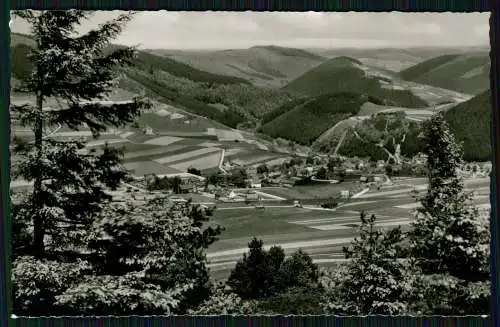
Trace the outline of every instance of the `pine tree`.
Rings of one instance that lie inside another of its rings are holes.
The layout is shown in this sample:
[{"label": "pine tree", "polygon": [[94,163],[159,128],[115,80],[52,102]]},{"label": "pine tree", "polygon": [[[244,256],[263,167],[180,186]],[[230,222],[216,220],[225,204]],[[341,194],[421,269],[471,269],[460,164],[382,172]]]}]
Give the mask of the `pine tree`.
[{"label": "pine tree", "polygon": [[479,212],[473,203],[472,195],[465,191],[461,170],[463,163],[461,146],[457,143],[442,114],[436,114],[425,124],[422,137],[424,154],[427,154],[428,189],[421,201],[421,206],[415,211],[415,219],[412,223],[408,234],[410,242],[410,256],[423,273],[423,291],[427,300],[424,310],[429,314],[475,314],[487,312],[489,276],[489,233],[487,215]]},{"label": "pine tree", "polygon": [[411,252],[417,263],[426,274],[434,274],[448,273],[453,276],[464,280],[477,281],[488,279],[489,235],[487,222],[474,205],[471,194],[465,191],[461,170],[463,163],[461,146],[457,143],[453,134],[441,114],[436,114],[425,125],[422,137],[424,154],[427,154],[428,188],[426,195],[421,199],[422,206],[417,209],[415,220],[412,224],[409,235],[411,242]]},{"label": "pine tree", "polygon": [[408,304],[411,300],[413,277],[407,264],[399,260],[398,244],[403,240],[403,234],[399,228],[384,232],[376,228],[376,217],[372,214],[368,219],[365,214],[361,212],[360,237],[353,241],[350,246],[343,249],[345,256],[349,260],[344,268],[345,274],[342,276],[334,295],[327,301],[324,309],[334,314],[352,314],[356,315],[375,314],[385,314],[390,315],[406,313],[409,309]]},{"label": "pine tree", "polygon": [[52,246],[60,241],[79,238],[77,230],[90,223],[90,218],[101,210],[99,203],[109,198],[105,192],[105,187],[116,187],[125,176],[120,167],[120,152],[108,147],[100,154],[85,152],[85,142],[78,140],[65,141],[54,139],[43,133],[49,129],[55,130],[65,125],[76,131],[86,124],[96,137],[110,126],[118,127],[133,121],[148,104],[139,98],[123,102],[104,102],[116,83],[117,67],[131,64],[135,54],[135,48],[109,48],[110,41],[117,36],[132,16],[128,14],[122,15],[83,35],[78,35],[77,28],[88,17],[89,13],[77,10],[61,11],[39,11],[25,10],[14,13],[30,24],[32,36],[36,44],[29,56],[33,69],[31,73],[25,75],[16,91],[36,95],[36,103],[12,107],[24,126],[30,126],[34,132],[34,141],[19,149],[24,160],[15,171],[14,175],[33,182],[33,190],[14,210],[14,220],[32,228],[31,253],[37,257],[44,257],[48,241]]}]

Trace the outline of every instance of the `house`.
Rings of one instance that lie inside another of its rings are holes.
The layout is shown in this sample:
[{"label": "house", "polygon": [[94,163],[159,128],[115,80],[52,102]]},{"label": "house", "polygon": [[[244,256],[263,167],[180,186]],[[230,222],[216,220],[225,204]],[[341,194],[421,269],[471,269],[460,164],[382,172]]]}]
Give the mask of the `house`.
[{"label": "house", "polygon": [[194,193],[196,189],[194,185],[190,183],[185,183],[187,184],[181,184],[180,187],[180,192],[181,194]]},{"label": "house", "polygon": [[386,181],[386,177],[383,175],[365,175],[360,177],[360,182],[365,183],[382,183]]},{"label": "house", "polygon": [[341,170],[352,170],[356,169],[356,163],[350,161],[346,161],[342,163],[342,168],[338,167],[340,168],[335,167],[334,170],[334,171],[338,169]]},{"label": "house", "polygon": [[165,177],[172,178],[179,177],[183,183],[188,182],[188,181],[194,183],[204,183],[206,179],[205,177],[189,173],[185,172],[187,173],[176,173],[161,175],[163,176],[157,175],[160,177],[167,176]]},{"label": "house", "polygon": [[143,133],[146,135],[154,135],[153,129],[149,126],[147,126],[143,129]]},{"label": "house", "polygon": [[424,154],[421,153],[415,156],[414,156],[412,161],[417,164],[421,165],[425,165],[427,162],[427,156]]},{"label": "house", "polygon": [[253,188],[261,188],[262,186],[261,181],[253,180],[250,183],[250,187]]},{"label": "house", "polygon": [[344,199],[348,199],[350,196],[350,191],[348,190],[341,190],[340,193],[340,197]]}]

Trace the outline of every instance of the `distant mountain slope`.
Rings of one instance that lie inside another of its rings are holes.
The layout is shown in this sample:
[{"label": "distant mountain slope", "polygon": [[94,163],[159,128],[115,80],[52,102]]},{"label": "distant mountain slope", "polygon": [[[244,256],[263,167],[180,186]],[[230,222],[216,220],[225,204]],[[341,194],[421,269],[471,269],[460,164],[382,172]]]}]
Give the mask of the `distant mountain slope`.
[{"label": "distant mountain slope", "polygon": [[488,49],[473,47],[452,48],[446,47],[417,47],[413,48],[377,48],[371,49],[349,48],[324,49],[318,48],[306,49],[309,51],[327,58],[346,56],[358,59],[366,65],[390,70],[395,72],[399,72],[428,59],[442,55],[475,52],[480,51],[488,51]]},{"label": "distant mountain slope", "polygon": [[250,84],[250,82],[245,79],[226,75],[215,74],[197,69],[178,61],[172,59],[151,54],[146,52],[140,51],[135,62],[135,66],[137,69],[141,69],[145,71],[156,71],[160,70],[165,71],[174,76],[188,79],[194,82],[202,82],[220,84]]},{"label": "distant mountain slope", "polygon": [[246,79],[257,85],[265,86],[278,87],[282,86],[292,79],[318,65],[326,59],[320,56],[301,49],[274,46],[255,46],[248,49],[240,49],[209,51],[147,50],[154,54],[166,56],[194,67],[212,73],[234,76]]},{"label": "distant mountain slope", "polygon": [[304,100],[298,100],[286,104],[276,110],[277,117],[264,124],[259,131],[265,134],[276,138],[278,137],[294,141],[300,144],[307,145],[311,144],[323,133],[331,127],[341,121],[357,114],[363,104],[369,101],[376,102],[381,101],[364,95],[353,93],[341,92],[343,93],[330,94],[322,95]]},{"label": "distant mountain slope", "polygon": [[490,61],[488,52],[477,52],[471,53],[449,54],[432,58],[418,64],[400,72],[400,76],[406,80],[448,89],[471,94],[479,94],[489,89],[489,73]]},{"label": "distant mountain slope", "polygon": [[325,94],[343,92],[353,92],[363,94],[380,99],[391,105],[401,106],[413,108],[424,107],[428,104],[407,90],[395,90],[382,87],[381,83],[387,82],[387,78],[383,76],[367,76],[363,69],[363,65],[359,60],[348,57],[338,57],[329,60],[314,68],[295,79],[283,88],[284,90],[301,93],[305,95],[314,96]]},{"label": "distant mountain slope", "polygon": [[444,115],[454,133],[459,141],[463,142],[464,154],[465,159],[469,161],[486,161],[491,160],[490,120],[491,110],[491,92],[487,91],[478,95],[466,102],[460,104],[448,110]]},{"label": "distant mountain slope", "polygon": [[[241,124],[251,122],[275,107],[294,98],[294,96],[280,90],[256,87],[245,79],[237,77],[211,73],[194,68],[184,63],[163,56],[159,56],[140,50],[133,66],[120,68],[121,78],[115,93],[128,94],[144,94],[159,101],[184,110],[191,113],[211,119],[234,128]],[[25,35],[13,35],[11,48],[13,85],[17,85],[17,80],[22,78],[31,72],[30,62],[27,56],[30,50],[30,37]],[[120,46],[112,46],[109,48],[115,48]]]}]

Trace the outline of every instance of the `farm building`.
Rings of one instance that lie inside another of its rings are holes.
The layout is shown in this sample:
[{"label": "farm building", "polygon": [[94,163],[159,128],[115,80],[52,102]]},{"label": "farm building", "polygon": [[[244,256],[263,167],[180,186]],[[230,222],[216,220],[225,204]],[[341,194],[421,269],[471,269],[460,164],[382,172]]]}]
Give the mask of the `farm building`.
[{"label": "farm building", "polygon": [[387,179],[384,175],[380,175],[365,175],[360,177],[360,182],[365,183],[382,183],[386,181]]},{"label": "farm building", "polygon": [[169,178],[179,177],[183,182],[187,181],[198,182],[205,182],[206,178],[202,176],[197,175],[185,172],[186,173],[177,173],[165,174],[164,176],[168,177]]},{"label": "farm building", "polygon": [[154,134],[153,130],[150,126],[146,126],[143,130],[143,133],[146,135],[152,135]]},{"label": "farm building", "polygon": [[193,184],[188,182],[188,183],[180,185],[180,193],[182,194],[193,193],[197,191],[196,185]]},{"label": "farm building", "polygon": [[250,187],[253,188],[261,188],[262,186],[261,182],[259,181],[260,182],[253,181],[252,183],[251,181]]},{"label": "farm building", "polygon": [[344,199],[348,199],[350,196],[350,191],[348,190],[341,190],[340,193],[340,197]]},{"label": "farm building", "polygon": [[425,165],[427,162],[427,156],[423,154],[418,154],[412,158],[412,162],[416,164],[423,165]]}]

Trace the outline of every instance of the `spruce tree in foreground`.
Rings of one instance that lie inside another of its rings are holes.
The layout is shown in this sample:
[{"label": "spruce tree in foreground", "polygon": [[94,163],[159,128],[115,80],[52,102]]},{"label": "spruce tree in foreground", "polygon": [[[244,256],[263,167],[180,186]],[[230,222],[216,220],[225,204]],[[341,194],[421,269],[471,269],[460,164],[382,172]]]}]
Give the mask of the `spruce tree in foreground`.
[{"label": "spruce tree in foreground", "polygon": [[[449,302],[448,308],[435,308],[438,313],[454,314],[461,313],[486,313],[488,307],[481,308],[487,300],[487,294],[477,291],[489,289],[483,285],[489,281],[489,234],[487,216],[479,212],[472,202],[472,196],[465,191],[461,169],[463,164],[462,150],[441,114],[436,114],[425,124],[422,137],[423,151],[427,155],[428,185],[427,193],[421,200],[421,207],[417,209],[415,219],[411,226],[409,233],[411,255],[416,264],[428,278],[431,284],[439,284],[441,288],[449,285],[449,294],[441,291],[442,296],[437,302]],[[439,296],[427,295],[430,300]],[[433,291],[439,287],[429,286]],[[445,299],[452,294],[454,299]],[[449,279],[444,283],[443,278]]]},{"label": "spruce tree in foreground", "polygon": [[[31,239],[20,245],[23,250],[37,257],[45,257],[47,247],[59,247],[65,242],[75,242],[80,238],[79,233],[101,209],[100,203],[110,198],[105,192],[106,187],[116,187],[125,176],[125,172],[120,169],[120,151],[106,147],[102,154],[84,152],[85,143],[77,140],[64,141],[51,138],[48,132],[66,126],[74,130],[86,125],[96,137],[110,126],[122,126],[133,121],[148,104],[137,98],[130,101],[104,103],[117,81],[117,67],[131,64],[134,57],[134,48],[121,48],[113,51],[109,49],[110,41],[116,37],[131,18],[130,14],[122,15],[83,35],[77,35],[77,29],[90,14],[79,10],[59,11],[40,11],[24,10],[14,13],[29,24],[35,45],[29,56],[33,71],[22,79],[19,87],[12,91],[36,95],[36,103],[12,107],[21,123],[32,128],[34,132],[34,141],[18,148],[17,154],[23,157],[23,162],[14,170],[14,177],[20,177],[33,182],[33,190],[19,205],[14,207],[14,221],[31,231]],[[19,244],[15,245],[14,252]]]},{"label": "spruce tree in foreground", "polygon": [[448,273],[459,278],[469,280],[481,280],[488,277],[489,241],[488,229],[484,219],[480,219],[480,213],[472,202],[472,195],[465,191],[461,169],[463,164],[462,150],[441,114],[436,114],[425,126],[423,135],[424,153],[427,157],[428,179],[428,189],[426,194],[421,200],[422,206],[417,209],[415,220],[411,226],[410,236],[412,254],[425,273]]},{"label": "spruce tree in foreground", "polygon": [[376,228],[376,218],[374,214],[367,218],[365,213],[361,213],[360,236],[353,241],[350,246],[343,249],[345,256],[349,261],[344,265],[342,275],[331,295],[326,297],[324,308],[328,313],[335,314],[361,315],[376,314],[394,315],[407,313],[410,309],[408,304],[413,301],[412,294],[414,280],[409,266],[399,258],[399,244],[404,238],[399,228],[384,232]]}]

